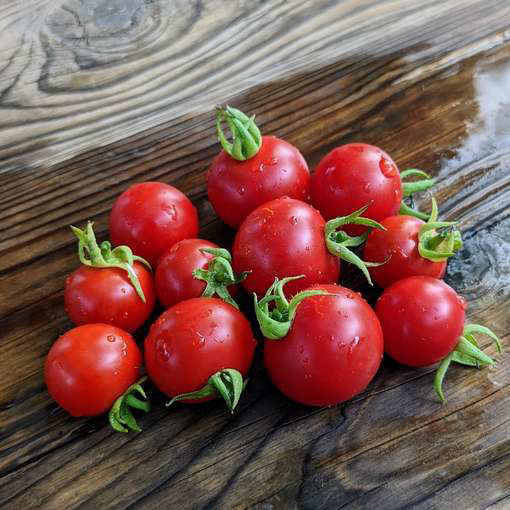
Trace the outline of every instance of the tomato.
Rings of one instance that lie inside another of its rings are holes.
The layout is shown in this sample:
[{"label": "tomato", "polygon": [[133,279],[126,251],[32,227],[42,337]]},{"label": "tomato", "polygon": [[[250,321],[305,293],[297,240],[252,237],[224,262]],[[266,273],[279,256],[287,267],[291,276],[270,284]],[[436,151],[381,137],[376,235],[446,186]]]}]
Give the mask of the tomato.
[{"label": "tomato", "polygon": [[[145,360],[149,376],[158,388],[167,395],[189,403],[201,402],[216,397],[220,393],[229,405],[228,400],[211,378],[221,376],[223,383],[229,386],[231,382],[228,370],[235,371],[242,376],[246,375],[253,359],[255,341],[248,321],[241,312],[231,305],[217,298],[200,297],[180,302],[164,312],[152,326],[144,344],[145,352]],[[238,391],[242,390],[242,377]],[[230,402],[230,408],[234,407],[235,403]],[[182,398],[183,393],[187,398]]]},{"label": "tomato", "polygon": [[432,210],[430,218],[427,223],[415,217],[404,215],[387,217],[381,223],[385,230],[372,230],[368,235],[364,248],[364,258],[369,261],[387,261],[383,264],[369,268],[371,275],[378,284],[384,288],[398,280],[411,276],[422,275],[440,279],[444,275],[448,258],[462,247],[461,232],[453,228],[454,222],[437,222],[437,203],[432,198]]},{"label": "tomato", "polygon": [[[398,213],[402,199],[402,185],[398,168],[391,158],[383,151],[377,147],[361,143],[352,143],[335,148],[322,159],[316,169],[311,181],[311,202],[321,213],[326,220],[339,216],[344,216],[368,204],[365,216],[378,221]],[[364,231],[364,227],[356,226],[348,226],[347,233],[358,234]]]},{"label": "tomato", "polygon": [[[309,193],[310,174],[305,160],[297,148],[285,141],[274,136],[261,136],[258,132],[259,147],[250,152],[249,157],[242,155],[238,156],[246,159],[240,160],[236,159],[232,156],[233,152],[225,140],[223,149],[214,160],[208,172],[208,197],[219,217],[231,227],[238,228],[249,213],[262,204],[270,200],[286,195],[301,200],[307,200]],[[251,121],[239,111],[228,107],[226,112],[218,114],[223,115],[239,116],[247,122]],[[237,137],[241,136],[239,132],[233,132]]]},{"label": "tomato", "polygon": [[287,292],[291,295],[315,283],[336,283],[340,273],[339,257],[356,265],[362,270],[370,283],[369,274],[364,261],[351,252],[348,247],[358,246],[363,242],[364,238],[353,238],[336,228],[346,225],[359,223],[380,228],[378,223],[360,216],[364,209],[360,209],[347,216],[334,219],[326,223],[319,212],[307,203],[287,197],[282,197],[264,204],[253,211],[242,224],[236,235],[233,247],[233,267],[236,272],[248,272],[248,277],[241,283],[247,291],[262,296],[267,288],[273,283],[275,277],[282,278],[289,274],[294,276],[303,275],[303,279],[291,281],[287,287]]},{"label": "tomato", "polygon": [[143,182],[131,186],[118,197],[113,206],[110,214],[109,223],[110,236],[114,245],[128,245],[135,254],[148,260],[154,267],[162,254],[177,242],[183,239],[196,237],[199,229],[197,210],[186,196],[173,186],[160,182]]},{"label": "tomato", "polygon": [[390,217],[380,222],[387,230],[374,230],[369,233],[364,249],[364,258],[369,261],[377,261],[388,260],[383,264],[369,269],[371,275],[378,285],[384,288],[398,280],[411,276],[421,275],[439,279],[443,277],[446,267],[446,260],[432,261],[421,256],[418,250],[418,237],[420,229],[426,222],[411,216],[403,215]]},{"label": "tomato", "polygon": [[275,277],[282,278],[288,275],[304,275],[304,278],[290,282],[286,289],[290,296],[314,283],[336,283],[340,273],[340,260],[328,251],[324,237],[325,221],[317,210],[304,202],[286,197],[282,197],[266,203],[256,209],[246,219],[238,231],[233,246],[233,267],[236,272],[251,271],[241,285],[248,291],[262,297],[266,290],[273,282]]},{"label": "tomato", "polygon": [[[273,330],[272,324],[265,326],[268,316],[268,309],[257,313],[262,331],[266,337],[264,345],[264,363],[271,379],[280,391],[293,400],[310,406],[329,406],[348,400],[363,391],[374,377],[381,363],[383,352],[383,337],[379,322],[374,312],[364,299],[349,289],[336,285],[314,285],[303,292],[304,300],[298,294],[290,303],[291,311],[294,299],[299,302],[294,312],[290,311],[287,331]],[[318,291],[329,295],[308,295]]]},{"label": "tomato", "polygon": [[[212,242],[200,239],[186,239],[177,243],[161,257],[155,275],[156,292],[161,303],[168,308],[181,301],[205,295],[211,296],[216,293],[232,305],[237,306],[229,296],[237,294],[237,284],[238,278],[233,274],[230,264],[230,255],[227,250],[222,249]],[[212,252],[206,252],[202,250],[212,250]]]},{"label": "tomato", "polygon": [[97,245],[91,222],[88,222],[86,230],[71,227],[79,240],[79,255],[83,265],[73,272],[66,280],[64,297],[66,311],[74,324],[100,323],[111,324],[129,332],[136,331],[147,319],[155,306],[155,293],[152,273],[143,259],[133,256],[129,248],[124,246],[111,250],[109,242],[102,242],[101,247]]},{"label": "tomato", "polygon": [[96,416],[108,411],[113,404],[139,377],[142,358],[141,352],[130,334],[116,327],[105,324],[87,324],[70,330],[60,337],[53,345],[48,354],[45,365],[45,380],[49,393],[56,402],[73,416]]},{"label": "tomato", "polygon": [[450,286],[440,280],[426,276],[414,276],[397,281],[385,290],[377,302],[376,311],[382,326],[386,353],[397,361],[405,365],[419,367],[433,364],[447,356],[455,347],[463,330],[465,317],[466,303]]},{"label": "tomato", "polygon": [[383,330],[385,352],[394,359],[402,364],[414,367],[427,366],[441,361],[434,380],[435,390],[441,400],[445,400],[441,384],[451,362],[478,367],[495,363],[491,358],[479,349],[473,333],[481,333],[490,337],[501,353],[501,344],[499,339],[489,328],[475,324],[465,324],[466,301],[443,281],[427,276],[413,276],[398,281],[387,288],[376,303],[376,312]]}]

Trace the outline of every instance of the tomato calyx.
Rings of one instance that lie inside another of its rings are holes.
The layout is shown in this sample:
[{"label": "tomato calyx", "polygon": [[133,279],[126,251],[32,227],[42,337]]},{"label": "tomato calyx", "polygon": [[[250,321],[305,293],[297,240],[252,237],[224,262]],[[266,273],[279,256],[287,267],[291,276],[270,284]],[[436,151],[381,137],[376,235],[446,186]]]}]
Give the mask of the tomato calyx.
[{"label": "tomato calyx", "polygon": [[344,225],[353,224],[363,225],[382,230],[387,230],[384,226],[374,220],[360,216],[368,209],[368,204],[347,216],[339,217],[329,220],[325,225],[325,238],[328,251],[341,259],[353,264],[359,268],[363,273],[370,285],[373,285],[368,269],[368,267],[375,267],[384,264],[389,259],[379,262],[372,262],[364,261],[348,248],[353,247],[360,247],[366,240],[368,235],[368,231],[359,236],[351,236],[338,228]]},{"label": "tomato calyx", "polygon": [[131,249],[127,246],[117,246],[112,250],[110,242],[104,241],[98,246],[93,229],[93,222],[88,221],[86,228],[83,230],[73,226],[70,227],[73,232],[79,240],[78,248],[79,258],[81,263],[87,266],[97,268],[118,268],[126,271],[131,283],[142,300],[145,304],[146,299],[138,278],[134,270],[134,262],[138,261],[142,263],[152,270],[150,264],[144,259],[133,254]]},{"label": "tomato calyx", "polygon": [[419,253],[422,257],[434,262],[442,261],[446,260],[462,248],[463,244],[462,240],[461,233],[455,226],[456,222],[447,222],[437,221],[438,213],[438,208],[436,200],[432,196],[432,207],[430,217],[426,224],[421,226],[418,236],[419,241],[418,246]]},{"label": "tomato calyx", "polygon": [[211,396],[218,396],[222,397],[232,414],[239,401],[241,394],[244,389],[246,384],[241,373],[234,369],[224,369],[217,372],[210,377],[205,385],[201,389],[191,392],[181,394],[174,397],[166,404],[167,407],[180,400],[195,400],[205,398]]},{"label": "tomato calyx", "polygon": [[[416,217],[423,220],[428,220],[429,215],[416,209],[412,197],[414,193],[425,191],[432,187],[435,183],[435,179],[430,177],[426,172],[418,169],[409,169],[401,172],[400,173],[402,184],[402,192],[403,198],[399,212],[402,214]],[[422,177],[422,179],[413,181],[406,181],[404,180],[409,177]],[[410,202],[410,204],[405,203],[407,198]]]},{"label": "tomato calyx", "polygon": [[197,279],[205,281],[207,285],[202,294],[205,297],[211,297],[217,295],[224,301],[239,309],[238,305],[232,298],[227,287],[241,282],[249,276],[250,271],[244,271],[236,275],[231,267],[232,258],[228,250],[221,248],[202,248],[200,252],[214,255],[207,265],[207,269],[197,269],[193,271],[193,276]]},{"label": "tomato calyx", "polygon": [[445,401],[442,385],[445,375],[452,361],[467,366],[474,366],[478,368],[489,365],[493,365],[495,361],[478,347],[478,343],[473,333],[478,333],[483,334],[491,338],[496,345],[499,353],[502,353],[502,346],[499,338],[489,328],[475,324],[469,324],[464,327],[463,332],[454,350],[445,358],[441,362],[436,372],[434,380],[434,388],[441,401]]},{"label": "tomato calyx", "polygon": [[[218,138],[225,152],[235,159],[240,161],[244,161],[255,156],[261,147],[262,139],[260,131],[254,121],[255,115],[249,117],[238,109],[231,107],[227,105],[225,109],[217,106],[216,113],[216,127]],[[227,124],[232,134],[232,142],[228,141],[222,129],[221,125],[224,120]]]},{"label": "tomato calyx", "polygon": [[[113,429],[119,432],[127,433],[131,430],[140,432],[141,429],[133,415],[130,408],[134,408],[146,412],[150,411],[150,405],[145,392],[141,385],[146,381],[147,377],[145,376],[127,389],[114,403],[109,412],[109,422]],[[135,396],[136,392],[146,400],[142,400]]]},{"label": "tomato calyx", "polygon": [[[295,295],[289,302],[285,296],[283,288],[287,282],[305,277],[299,274],[299,276],[287,277],[280,280],[276,277],[273,284],[268,288],[264,297],[259,302],[256,293],[254,293],[254,304],[256,316],[261,330],[265,338],[276,340],[283,338],[288,334],[298,306],[307,297],[318,295],[330,295],[329,293],[321,290],[304,290]],[[268,304],[274,302],[274,308],[270,310]]]}]

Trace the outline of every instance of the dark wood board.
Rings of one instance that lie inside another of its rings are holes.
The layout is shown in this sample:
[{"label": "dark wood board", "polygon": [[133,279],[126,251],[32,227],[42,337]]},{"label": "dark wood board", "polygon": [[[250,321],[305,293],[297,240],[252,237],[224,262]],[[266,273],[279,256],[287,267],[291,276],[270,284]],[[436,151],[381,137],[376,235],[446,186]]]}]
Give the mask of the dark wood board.
[{"label": "dark wood board", "polygon": [[[227,102],[256,115],[261,129],[297,144],[313,168],[329,149],[352,140],[375,143],[393,156],[400,168],[420,167],[438,177],[436,193],[444,219],[457,219],[464,232],[465,246],[449,264],[446,280],[469,300],[469,321],[487,324],[508,344],[510,321],[510,4],[505,0],[410,0],[278,1],[96,0],[34,1],[0,0],[0,419],[0,507],[15,509],[199,508],[510,509],[510,356],[504,353],[496,366],[481,370],[453,367],[446,380],[447,403],[439,404],[432,390],[433,368],[412,370],[387,361],[365,393],[344,405],[326,409],[307,408],[290,402],[271,386],[258,355],[245,396],[232,417],[218,401],[200,406],[165,408],[164,399],[153,391],[154,411],[141,419],[142,434],[115,434],[102,418],[73,420],[50,400],[41,377],[44,358],[54,339],[72,326],[65,314],[62,299],[65,276],[77,266],[76,246],[68,225],[94,220],[99,238],[107,238],[107,214],[115,197],[131,183],[156,178],[186,191],[199,209],[203,236],[229,245],[234,233],[217,219],[206,198],[205,172],[218,147],[213,128],[214,104]],[[346,270],[341,282],[363,291],[372,302],[378,291],[366,288],[356,272]]]}]

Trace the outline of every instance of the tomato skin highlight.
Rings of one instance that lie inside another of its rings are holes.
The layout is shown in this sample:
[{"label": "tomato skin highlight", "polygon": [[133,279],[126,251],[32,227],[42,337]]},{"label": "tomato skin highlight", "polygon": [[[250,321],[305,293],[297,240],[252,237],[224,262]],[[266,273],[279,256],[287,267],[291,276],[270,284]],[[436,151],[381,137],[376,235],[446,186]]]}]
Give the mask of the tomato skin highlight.
[{"label": "tomato skin highlight", "polygon": [[407,277],[421,275],[439,279],[443,277],[446,269],[446,261],[434,262],[422,257],[418,250],[418,235],[421,227],[425,222],[415,217],[404,215],[386,217],[381,223],[387,230],[371,229],[364,247],[364,260],[375,262],[380,262],[388,259],[383,265],[369,268],[370,275],[380,287],[384,288],[397,281]]},{"label": "tomato skin highlight", "polygon": [[146,300],[144,303],[131,283],[125,270],[118,268],[96,268],[83,265],[73,272],[66,280],[64,296],[66,312],[73,323],[77,325],[99,323],[110,324],[129,332],[136,331],[147,319],[155,306],[155,290],[151,272],[141,263],[136,261],[133,268],[138,278]]},{"label": "tomato skin highlight", "polygon": [[123,394],[128,387],[136,382],[139,377],[142,358],[141,352],[130,334],[116,327],[105,324],[88,324],[72,329],[64,334],[52,345],[45,362],[45,381],[51,397],[63,408],[73,416],[95,416],[107,412],[119,396]]},{"label": "tomato skin highlight", "polygon": [[375,313],[364,299],[349,289],[336,285],[313,285],[309,289],[320,289],[335,295],[333,296],[320,295],[306,298],[299,304],[289,334],[280,340],[264,340],[264,363],[271,379],[280,391],[293,400],[306,405],[315,406],[325,406],[334,405],[348,400],[363,391],[374,377],[381,363],[383,352],[383,340],[381,327]]},{"label": "tomato skin highlight", "polygon": [[177,242],[186,238],[193,238],[197,236],[199,227],[197,210],[186,196],[179,190],[165,183],[152,181],[132,185],[118,197],[113,206],[110,214],[109,223],[110,236],[114,245],[126,245],[130,247],[134,254],[144,258],[154,267],[162,254]]},{"label": "tomato skin highlight", "polygon": [[305,275],[306,277],[287,283],[286,290],[290,296],[316,283],[336,283],[340,273],[340,260],[328,252],[324,237],[324,220],[318,211],[308,204],[288,197],[282,197],[266,203],[254,210],[245,220],[238,231],[233,244],[233,267],[236,272],[252,271],[241,284],[250,293],[256,292],[259,297],[263,296],[266,290],[273,282],[275,277],[282,279],[287,276]]},{"label": "tomato skin highlight", "polygon": [[375,309],[383,330],[385,352],[396,361],[407,366],[418,367],[431,365],[445,358],[455,347],[463,330],[465,317],[466,301],[443,281],[426,276],[414,276],[397,281],[386,289],[378,300]]},{"label": "tomato skin highlight", "polygon": [[310,176],[308,167],[305,160],[297,148],[285,141],[273,136],[262,136],[262,145],[257,154],[248,160],[242,161],[235,160],[223,150],[215,158],[208,172],[207,182],[209,199],[219,217],[226,223],[234,228],[238,228],[249,213],[264,203],[284,195],[301,200],[307,200],[309,194]]},{"label": "tomato skin highlight", "polygon": [[[200,297],[180,302],[164,312],[152,326],[144,344],[146,364],[149,376],[158,388],[169,397],[198,390],[208,382],[209,377],[221,370],[229,368],[236,369],[245,377],[250,367],[256,343],[249,323],[242,313],[229,304],[215,298]],[[215,397],[208,397],[201,399],[181,401],[187,403],[198,403]]]},{"label": "tomato skin highlight", "polygon": [[[329,152],[320,162],[312,176],[311,185],[311,203],[319,210],[326,221],[338,216],[345,216],[358,209],[368,204],[369,206],[364,216],[379,222],[388,216],[392,216],[398,213],[402,199],[402,187],[400,175],[397,166],[387,154],[377,147],[362,143],[351,143],[336,148]],[[348,234],[355,235],[365,232],[366,228],[356,225],[349,225],[345,229]]]}]

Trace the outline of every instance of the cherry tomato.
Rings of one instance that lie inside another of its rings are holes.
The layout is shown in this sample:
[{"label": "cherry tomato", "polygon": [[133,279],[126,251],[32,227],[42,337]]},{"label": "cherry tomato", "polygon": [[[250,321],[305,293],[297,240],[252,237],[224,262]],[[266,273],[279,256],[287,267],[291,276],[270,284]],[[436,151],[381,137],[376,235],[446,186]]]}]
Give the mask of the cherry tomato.
[{"label": "cherry tomato", "polygon": [[[161,303],[167,308],[181,301],[201,296],[206,288],[206,281],[195,277],[193,272],[199,269],[206,270],[210,262],[214,259],[215,255],[200,250],[207,249],[219,250],[219,246],[209,241],[200,239],[186,239],[177,243],[161,257],[155,275],[156,292]],[[228,290],[233,297],[238,290],[236,285],[229,285]]]},{"label": "cherry tomato", "polygon": [[[339,216],[344,216],[368,204],[365,216],[378,221],[398,213],[402,199],[402,186],[398,168],[391,158],[382,150],[374,146],[361,143],[352,143],[335,148],[321,160],[312,177],[311,184],[311,202],[321,213],[326,220]],[[355,226],[350,226],[345,230],[353,235],[364,231],[365,227]]]},{"label": "cherry tomato", "polygon": [[334,405],[347,400],[362,392],[374,377],[381,363],[383,352],[383,338],[380,324],[372,309],[360,295],[346,288],[336,285],[313,285],[307,291],[323,291],[332,295],[315,295],[307,297],[298,304],[288,332],[283,338],[272,340],[266,339],[264,345],[264,363],[271,379],[280,391],[293,400],[307,405],[318,406]]},{"label": "cherry tomato", "polygon": [[131,186],[118,197],[113,206],[109,220],[110,235],[114,245],[127,245],[132,249],[133,253],[149,261],[151,265],[155,266],[159,258],[163,253],[177,242],[183,239],[196,237],[199,229],[197,211],[189,199],[181,192],[172,186],[161,182],[143,182]]},{"label": "cherry tomato", "polygon": [[336,283],[340,273],[340,260],[329,252],[326,245],[324,230],[325,222],[319,212],[311,206],[301,201],[286,197],[282,197],[266,203],[254,210],[245,220],[238,231],[233,246],[233,265],[235,272],[251,271],[242,284],[248,292],[263,296],[266,290],[273,282],[275,277],[282,278],[288,275],[305,275],[302,279],[293,281],[288,284],[286,289],[290,296],[314,283]]},{"label": "cherry tomato", "polygon": [[384,347],[387,354],[397,361],[405,365],[416,367],[431,365],[445,358],[457,345],[464,326],[466,304],[465,300],[443,281],[426,276],[414,276],[397,281],[387,288],[379,298],[375,309],[384,333]]},{"label": "cherry tomato", "polygon": [[[273,136],[261,136],[255,127],[257,147],[247,154],[239,155],[243,160],[234,159],[233,154],[226,139],[222,141],[224,148],[213,161],[208,173],[208,197],[219,217],[231,227],[238,228],[249,213],[265,202],[285,195],[302,200],[307,200],[309,193],[310,174],[305,160],[297,148],[285,141]],[[227,115],[227,121],[232,118],[240,122],[251,123],[253,128],[253,121],[234,108],[228,108],[219,115]],[[243,133],[236,132],[235,136],[242,139]],[[219,130],[220,140],[222,140],[222,134]]]},{"label": "cherry tomato", "polygon": [[421,256],[418,249],[420,228],[426,223],[421,220],[411,216],[401,215],[399,216],[391,216],[385,219],[381,223],[387,230],[378,230],[374,229],[369,233],[364,248],[364,260],[376,262],[387,260],[383,265],[368,268],[369,272],[378,285],[384,288],[398,280],[412,276],[421,275],[439,279],[443,277],[447,264],[446,260],[432,261]]},{"label": "cherry tomato", "polygon": [[[251,364],[255,346],[255,341],[248,321],[241,312],[231,305],[217,298],[200,297],[180,302],[164,312],[151,327],[149,334],[145,341],[145,360],[149,376],[155,384],[162,392],[171,397],[196,391],[206,386],[213,375],[226,369],[233,369],[245,376]],[[216,397],[210,392],[203,397],[184,399],[190,404]]]},{"label": "cherry tomato", "polygon": [[51,347],[45,363],[45,380],[49,393],[56,402],[73,416],[96,416],[108,411],[117,398],[123,394],[139,378],[142,361],[141,352],[130,334],[116,327],[105,324],[87,324],[70,330],[60,337]]},{"label": "cherry tomato", "polygon": [[155,291],[151,273],[141,262],[135,262],[133,268],[145,296],[145,303],[140,297],[131,283],[125,270],[117,268],[96,268],[83,265],[75,271],[67,278],[64,295],[66,311],[74,324],[79,325],[91,323],[100,323],[111,324],[129,332],[136,331],[147,319],[155,306]]}]

